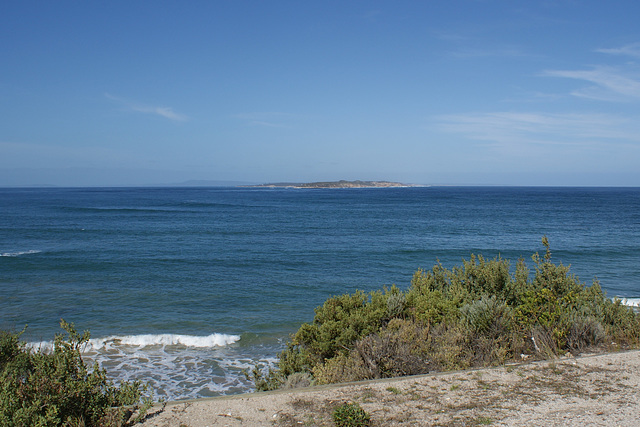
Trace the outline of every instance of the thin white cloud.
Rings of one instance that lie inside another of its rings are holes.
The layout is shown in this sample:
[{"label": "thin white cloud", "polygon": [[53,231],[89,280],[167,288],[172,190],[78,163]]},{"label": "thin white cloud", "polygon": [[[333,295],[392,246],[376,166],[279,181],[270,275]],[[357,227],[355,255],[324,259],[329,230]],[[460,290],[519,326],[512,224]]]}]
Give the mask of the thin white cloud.
[{"label": "thin white cloud", "polygon": [[131,108],[135,111],[146,113],[155,114],[168,119],[176,121],[183,121],[187,120],[187,117],[183,115],[174,112],[171,108],[167,107],[138,106],[132,106]]},{"label": "thin white cloud", "polygon": [[[585,113],[507,112],[497,112],[442,115],[433,118],[434,127],[441,132],[460,135],[468,139],[478,141],[478,147],[485,147],[487,155],[518,157],[537,156],[541,158],[560,155],[568,155],[583,156],[588,151],[607,155],[613,149],[620,153],[628,152],[631,157],[637,156],[640,151],[640,118],[633,115]],[[571,79],[588,83],[570,94],[574,96],[601,100],[634,102],[640,99],[640,70],[632,61],[615,66],[607,65],[594,66],[590,69],[576,70],[545,70],[541,76]],[[640,55],[640,43],[616,49],[602,50],[603,53],[632,56]]]},{"label": "thin white cloud", "polygon": [[589,70],[548,70],[543,72],[542,76],[558,77],[582,80],[595,84],[595,86],[591,86],[571,92],[574,96],[611,101],[627,99],[640,99],[640,80],[638,76],[614,67],[599,66]]},{"label": "thin white cloud", "polygon": [[[632,101],[640,99],[640,70],[635,62],[627,62],[616,66],[606,65],[597,65],[590,69],[576,70],[547,70],[542,73],[543,76],[566,78],[585,81],[594,84],[571,92],[572,96],[608,101]],[[640,59],[640,42],[616,48],[595,50],[598,52],[613,55],[622,55]]]},{"label": "thin white cloud", "polygon": [[158,115],[158,116],[166,118],[173,121],[184,121],[189,120],[187,116],[174,112],[172,108],[168,107],[152,106],[135,102],[129,100],[114,96],[108,93],[105,93],[105,97],[111,100],[119,103],[129,110],[142,113]]},{"label": "thin white cloud", "polygon": [[640,126],[639,121],[606,114],[561,114],[494,112],[436,116],[434,120],[437,129],[444,132],[462,134],[471,139],[487,141],[487,145],[493,145],[502,147],[516,145],[559,146],[580,146],[585,147],[608,146],[612,144],[625,145],[640,145]]},{"label": "thin white cloud", "polygon": [[243,121],[247,126],[257,126],[277,128],[287,128],[291,127],[288,123],[297,116],[289,113],[275,112],[254,112],[250,113],[242,113],[233,115],[232,117]]},{"label": "thin white cloud", "polygon": [[595,51],[602,53],[612,54],[617,55],[622,55],[636,57],[640,58],[640,43],[635,43],[627,45],[618,48],[602,49],[598,49]]}]

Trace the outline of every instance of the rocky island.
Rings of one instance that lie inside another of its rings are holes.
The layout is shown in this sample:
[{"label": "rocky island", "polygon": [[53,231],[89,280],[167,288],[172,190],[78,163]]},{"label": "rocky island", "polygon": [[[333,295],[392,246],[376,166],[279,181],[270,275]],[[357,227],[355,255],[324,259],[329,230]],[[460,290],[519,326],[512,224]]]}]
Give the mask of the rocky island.
[{"label": "rocky island", "polygon": [[338,181],[323,182],[301,183],[274,183],[255,185],[250,187],[282,188],[314,189],[353,188],[380,188],[403,187],[411,187],[412,185],[394,182],[384,181],[365,181],[357,180],[353,181],[342,180]]}]

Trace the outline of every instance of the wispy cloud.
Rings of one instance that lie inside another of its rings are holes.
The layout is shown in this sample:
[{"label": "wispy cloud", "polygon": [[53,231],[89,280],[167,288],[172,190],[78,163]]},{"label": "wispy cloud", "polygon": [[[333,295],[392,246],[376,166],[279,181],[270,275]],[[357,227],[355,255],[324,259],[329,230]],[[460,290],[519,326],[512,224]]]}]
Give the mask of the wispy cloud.
[{"label": "wispy cloud", "polygon": [[256,126],[278,128],[287,128],[291,127],[289,122],[296,117],[296,115],[280,112],[253,112],[249,113],[241,113],[233,115],[232,117],[243,121],[247,126]]},{"label": "wispy cloud", "polygon": [[629,144],[636,145],[640,144],[640,125],[637,120],[604,114],[561,114],[495,112],[491,113],[480,113],[436,116],[434,120],[437,129],[445,132],[462,134],[469,138],[484,141],[486,145],[500,148],[517,146],[521,148],[526,145],[533,146],[570,146],[591,147]]},{"label": "wispy cloud", "polygon": [[136,102],[112,95],[108,93],[105,93],[105,97],[122,105],[128,110],[148,114],[153,114],[174,121],[184,121],[189,120],[187,116],[174,112],[172,108],[159,106],[153,106]]},{"label": "wispy cloud", "polygon": [[610,54],[631,56],[640,58],[640,43],[635,43],[627,45],[618,48],[600,49],[596,49],[597,52]]},{"label": "wispy cloud", "polygon": [[571,95],[600,100],[613,101],[640,99],[640,83],[639,76],[631,74],[615,67],[600,66],[589,70],[547,70],[542,73],[543,76],[560,77],[587,81],[596,85],[574,90]]},{"label": "wispy cloud", "polygon": [[[537,156],[544,158],[551,156],[582,155],[589,151],[608,154],[613,148],[636,157],[640,152],[640,118],[635,114],[576,112],[552,113],[535,111],[523,112],[498,112],[492,112],[442,115],[433,117],[434,128],[442,132],[460,135],[468,139],[477,141],[478,147],[484,147],[489,155],[516,157]],[[597,65],[586,69],[564,70],[544,70],[540,76],[570,79],[583,82],[582,87],[571,92],[572,96],[601,100],[635,102],[640,99],[640,70],[634,61],[612,65]],[[600,49],[602,53],[640,57],[640,44],[634,44],[615,49]],[[552,99],[558,95],[544,95],[546,99]]]},{"label": "wispy cloud", "polygon": [[[566,78],[585,81],[594,84],[571,92],[573,96],[608,101],[630,101],[640,99],[640,70],[636,63],[628,62],[627,63],[615,66],[605,65],[594,66],[589,69],[577,70],[547,70],[541,73],[542,76]],[[619,48],[603,49],[598,49],[597,52],[616,55],[630,56],[636,58],[640,58],[640,43],[634,43]]]}]

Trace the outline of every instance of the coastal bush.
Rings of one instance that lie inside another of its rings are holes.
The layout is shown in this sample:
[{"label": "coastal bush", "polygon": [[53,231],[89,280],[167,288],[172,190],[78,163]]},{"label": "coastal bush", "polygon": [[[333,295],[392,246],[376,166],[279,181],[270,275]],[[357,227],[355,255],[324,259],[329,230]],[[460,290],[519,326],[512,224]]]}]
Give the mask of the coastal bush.
[{"label": "coastal bush", "polygon": [[314,385],[315,381],[312,376],[308,373],[304,372],[295,372],[287,377],[284,383],[282,388],[287,389],[299,388],[308,387]]},{"label": "coastal bush", "polygon": [[423,345],[428,337],[428,328],[414,321],[395,318],[386,327],[377,334],[370,335],[356,342],[353,353],[361,359],[368,373],[367,378],[385,378],[420,374],[429,372],[429,361],[423,357],[424,349]]},{"label": "coastal bush", "polygon": [[[426,288],[416,288],[412,286],[407,293],[407,307],[411,317],[426,324],[438,324],[444,322],[457,322],[460,315],[459,311],[462,301],[449,298],[442,290],[434,290]],[[424,276],[421,270],[414,277],[414,281],[420,281],[429,276]]]},{"label": "coastal bush", "polygon": [[603,326],[595,317],[576,314],[574,314],[570,320],[570,327],[567,338],[567,343],[570,350],[578,353],[587,348],[603,344],[606,336],[606,333]]},{"label": "coastal bush", "polygon": [[387,378],[426,373],[430,370],[430,361],[424,358],[429,336],[427,327],[420,323],[410,320],[394,318],[381,331],[358,340],[348,354],[341,354],[325,361],[314,368],[313,374],[319,384],[324,384],[340,382],[348,382],[369,379]]},{"label": "coastal bush", "polygon": [[471,362],[474,350],[469,347],[469,331],[458,323],[448,323],[444,322],[431,327],[427,342],[425,344],[425,356],[430,362],[431,371],[443,371],[465,369],[472,366]]},{"label": "coastal bush", "polygon": [[265,368],[258,365],[254,365],[251,371],[245,370],[244,373],[248,381],[252,381],[258,391],[267,391],[279,389],[284,387],[289,377],[298,374],[309,374],[314,366],[319,362],[313,360],[312,356],[307,349],[290,341],[287,344],[287,348],[280,353],[277,369]]},{"label": "coastal bush", "polygon": [[417,270],[407,291],[402,291],[395,287],[367,294],[360,291],[331,298],[317,308],[312,322],[301,326],[280,356],[279,366],[256,383],[257,387],[280,387],[292,373],[301,372],[312,375],[318,384],[407,375],[419,373],[496,365],[528,355],[534,358],[552,358],[570,352],[614,350],[640,346],[640,314],[616,300],[608,299],[596,280],[588,287],[569,271],[571,267],[552,263],[548,239],[543,236],[544,256],[535,253],[532,257],[534,265],[533,275],[522,258],[516,262],[514,273],[510,271],[510,262],[499,257],[489,260],[474,254],[460,266],[447,269],[438,262],[429,270]]},{"label": "coastal bush", "polygon": [[333,415],[333,419],[337,427],[362,427],[370,425],[370,415],[357,403],[345,403],[335,408]]},{"label": "coastal bush", "polygon": [[467,304],[460,309],[462,322],[469,328],[472,333],[493,338],[497,338],[504,335],[510,331],[513,321],[510,307],[504,302],[499,300],[494,296],[483,296],[482,298]]},{"label": "coastal bush", "polygon": [[637,347],[640,343],[640,316],[629,307],[622,304],[621,300],[617,299],[614,301],[607,301],[603,305],[603,310],[602,323],[605,328],[607,339],[611,340],[613,346],[621,348]]},{"label": "coastal bush", "polygon": [[400,292],[398,288],[394,287],[395,292],[390,294],[387,299],[387,318],[390,320],[394,318],[402,316],[404,311],[406,307],[406,296],[404,293]]},{"label": "coastal bush", "polygon": [[500,301],[494,296],[485,296],[480,299],[467,304],[461,308],[461,323],[467,330],[470,348],[474,350],[468,363],[472,366],[486,366],[503,363],[514,357],[516,351],[521,350],[522,345],[518,343],[519,334],[514,329],[515,323],[511,308],[504,301]]},{"label": "coastal bush", "polygon": [[395,286],[382,292],[377,291],[367,294],[361,291],[330,298],[321,306],[315,310],[315,316],[312,322],[303,324],[293,338],[294,345],[307,349],[311,358],[322,361],[333,357],[339,353],[349,352],[355,342],[359,339],[377,332],[393,317],[400,315],[404,307],[404,298],[398,296],[402,292]]},{"label": "coastal bush", "polygon": [[342,383],[347,382],[358,381],[370,378],[370,373],[360,357],[353,352],[348,354],[340,354],[317,365],[313,369],[312,373],[318,384]]},{"label": "coastal bush", "polygon": [[90,370],[81,357],[81,349],[89,339],[89,332],[79,334],[72,324],[61,321],[61,326],[67,334],[56,334],[53,350],[49,352],[32,350],[20,341],[21,334],[7,331],[0,331],[0,426],[24,426],[29,425],[52,426],[56,425],[75,426],[116,426],[129,425],[140,418],[131,419],[134,411],[138,411],[140,417],[144,416],[145,411],[151,406],[151,399],[142,396],[146,389],[138,382],[124,382],[117,386],[107,379],[106,372],[96,365]]},{"label": "coastal bush", "polygon": [[473,301],[488,295],[502,297],[508,292],[511,279],[510,272],[510,264],[508,260],[504,260],[499,257],[492,260],[485,260],[482,255],[476,255],[472,254],[469,260],[463,260],[463,265],[460,267],[453,267],[451,271],[451,282],[450,287],[460,293],[460,298],[466,302]]},{"label": "coastal bush", "polygon": [[317,366],[313,373],[321,384],[393,377],[426,373],[429,369],[429,361],[423,357],[424,350],[423,346],[428,336],[428,329],[422,325],[411,320],[395,318],[379,332],[360,339],[356,341],[351,352],[332,358]]},{"label": "coastal bush", "polygon": [[390,309],[397,311],[402,304],[401,300],[388,304],[390,296],[401,294],[401,290],[395,287],[367,294],[360,291],[330,298],[321,306],[316,309],[313,321],[302,325],[279,356],[278,369],[270,369],[265,373],[256,366],[247,377],[253,381],[257,390],[262,391],[273,390],[284,386],[289,376],[298,372],[311,374],[314,369],[317,371],[315,376],[317,383],[332,382],[343,375],[335,376],[332,369],[323,374],[317,368],[324,365],[325,361],[336,358],[336,361],[346,359],[355,342],[359,339],[376,332],[388,321]]}]

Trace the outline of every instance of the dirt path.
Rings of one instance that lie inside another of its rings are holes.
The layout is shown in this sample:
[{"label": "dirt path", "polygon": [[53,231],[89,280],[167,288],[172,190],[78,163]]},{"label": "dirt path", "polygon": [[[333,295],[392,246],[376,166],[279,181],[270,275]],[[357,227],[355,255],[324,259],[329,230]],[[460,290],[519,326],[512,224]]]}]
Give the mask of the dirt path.
[{"label": "dirt path", "polygon": [[331,415],[336,406],[346,402],[356,402],[371,415],[371,426],[464,426],[483,425],[506,426],[640,426],[640,351],[625,352],[500,367],[496,368],[319,387],[170,403],[158,414],[145,422],[144,426],[297,426],[334,426]]}]

